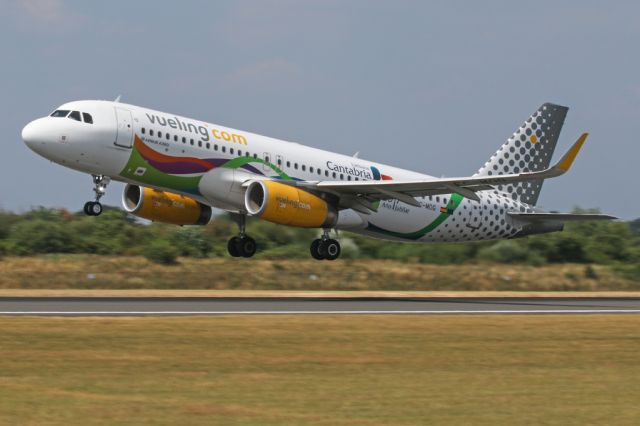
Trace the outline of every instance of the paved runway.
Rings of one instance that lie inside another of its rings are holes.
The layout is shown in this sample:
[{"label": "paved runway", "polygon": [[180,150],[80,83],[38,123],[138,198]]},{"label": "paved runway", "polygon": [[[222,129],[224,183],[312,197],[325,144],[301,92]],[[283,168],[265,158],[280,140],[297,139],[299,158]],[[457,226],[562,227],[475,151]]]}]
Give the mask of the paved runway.
[{"label": "paved runway", "polygon": [[498,314],[571,314],[640,313],[640,298],[454,298],[448,297],[426,298],[371,298],[367,297],[339,298],[270,297],[266,298],[242,297],[235,298],[223,297],[210,298],[202,297],[0,297],[0,315],[79,316],[122,316],[215,315],[306,314],[415,314],[438,315],[446,314],[467,315]]}]

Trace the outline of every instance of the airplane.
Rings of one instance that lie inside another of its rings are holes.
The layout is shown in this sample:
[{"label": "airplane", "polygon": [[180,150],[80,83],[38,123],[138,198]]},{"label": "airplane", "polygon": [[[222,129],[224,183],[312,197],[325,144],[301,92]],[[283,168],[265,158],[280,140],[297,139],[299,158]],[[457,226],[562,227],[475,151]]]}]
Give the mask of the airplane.
[{"label": "airplane", "polygon": [[252,257],[258,245],[245,231],[247,215],[279,224],[322,230],[321,237],[311,241],[310,255],[317,260],[335,260],[341,255],[340,243],[331,236],[331,231],[346,231],[381,239],[419,243],[456,242],[515,238],[528,235],[561,231],[567,221],[616,219],[604,214],[574,214],[547,212],[536,206],[544,180],[562,175],[569,170],[587,137],[585,132],[554,165],[550,162],[569,108],[551,103],[542,104],[486,162],[474,175],[466,177],[435,177],[328,151],[120,102],[116,101],[84,100],[65,103],[46,116],[28,123],[22,130],[22,140],[32,151],[58,164],[93,176],[95,198],[84,205],[85,214],[98,217],[102,211],[100,200],[112,180],[126,183],[122,198],[124,211],[142,218],[179,225],[205,225],[212,219],[212,207],[229,212],[240,229],[227,243],[228,253],[234,257]]}]

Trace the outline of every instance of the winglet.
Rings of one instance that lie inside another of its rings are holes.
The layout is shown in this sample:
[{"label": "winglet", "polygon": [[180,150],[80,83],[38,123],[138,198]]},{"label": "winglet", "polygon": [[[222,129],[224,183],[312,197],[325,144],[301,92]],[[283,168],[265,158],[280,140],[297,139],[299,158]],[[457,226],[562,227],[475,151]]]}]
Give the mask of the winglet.
[{"label": "winglet", "polygon": [[583,133],[564,156],[561,159],[554,168],[558,169],[563,173],[568,171],[572,165],[576,157],[585,141],[588,136],[588,133]]}]

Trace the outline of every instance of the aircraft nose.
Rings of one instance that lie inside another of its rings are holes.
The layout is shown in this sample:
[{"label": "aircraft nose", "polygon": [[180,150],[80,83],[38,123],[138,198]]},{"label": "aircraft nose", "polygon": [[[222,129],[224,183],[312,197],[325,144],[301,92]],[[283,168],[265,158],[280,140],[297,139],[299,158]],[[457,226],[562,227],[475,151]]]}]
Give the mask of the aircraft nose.
[{"label": "aircraft nose", "polygon": [[31,148],[40,143],[44,143],[45,136],[41,124],[40,119],[29,122],[22,130],[21,136],[24,143]]}]

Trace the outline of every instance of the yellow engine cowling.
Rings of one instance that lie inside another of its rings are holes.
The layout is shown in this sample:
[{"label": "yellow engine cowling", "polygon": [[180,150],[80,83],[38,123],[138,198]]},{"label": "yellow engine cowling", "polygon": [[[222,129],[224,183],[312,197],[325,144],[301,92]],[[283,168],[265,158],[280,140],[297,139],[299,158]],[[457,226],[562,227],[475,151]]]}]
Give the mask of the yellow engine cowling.
[{"label": "yellow engine cowling", "polygon": [[177,194],[140,186],[128,184],[125,188],[123,195],[123,206],[126,211],[139,217],[154,221],[180,225],[205,225],[210,221],[212,213],[211,207],[203,204],[191,198]]},{"label": "yellow engine cowling", "polygon": [[245,208],[249,214],[271,222],[292,226],[310,228],[333,227],[337,220],[336,208],[319,197],[307,191],[288,185],[273,181],[264,181],[254,181],[250,183],[245,193]]}]

